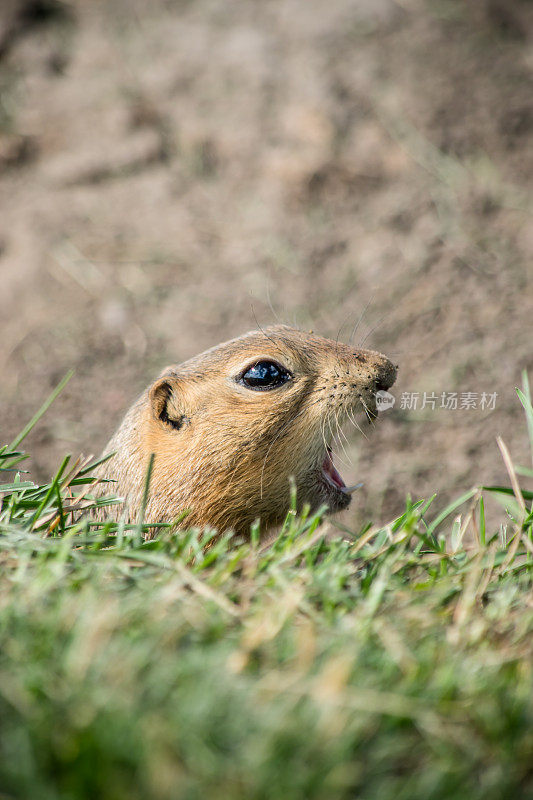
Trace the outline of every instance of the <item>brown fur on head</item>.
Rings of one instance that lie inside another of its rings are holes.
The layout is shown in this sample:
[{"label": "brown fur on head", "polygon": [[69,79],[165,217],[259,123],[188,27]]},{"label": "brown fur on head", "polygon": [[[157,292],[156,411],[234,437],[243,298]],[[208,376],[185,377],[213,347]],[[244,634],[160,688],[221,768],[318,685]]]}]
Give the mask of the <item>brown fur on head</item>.
[{"label": "brown fur on head", "polygon": [[[102,477],[117,479],[116,492],[125,498],[128,519],[135,519],[139,511],[146,468],[151,452],[155,457],[145,518],[147,522],[170,521],[187,509],[186,526],[205,525],[247,533],[255,519],[260,518],[262,531],[282,522],[288,508],[291,475],[295,481],[299,506],[308,502],[313,509],[325,503],[333,512],[348,506],[351,497],[328,468],[330,423],[345,415],[364,410],[371,417],[376,414],[375,391],[391,387],[397,371],[388,359],[376,352],[357,349],[282,325],[248,333],[211,349],[175,367],[168,367],[129,411],[105,452],[117,452],[102,468]],[[248,370],[261,362],[273,363],[284,380],[270,388],[251,387]]]}]

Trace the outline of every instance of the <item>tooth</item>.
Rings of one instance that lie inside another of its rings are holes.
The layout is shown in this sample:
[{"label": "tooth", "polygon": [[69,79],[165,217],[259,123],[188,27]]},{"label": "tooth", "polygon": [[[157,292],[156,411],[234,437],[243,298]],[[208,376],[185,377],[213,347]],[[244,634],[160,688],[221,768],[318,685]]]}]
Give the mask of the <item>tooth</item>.
[{"label": "tooth", "polygon": [[363,483],[358,483],[358,484],[351,486],[347,487],[343,487],[342,491],[346,493],[352,493],[363,486]]}]

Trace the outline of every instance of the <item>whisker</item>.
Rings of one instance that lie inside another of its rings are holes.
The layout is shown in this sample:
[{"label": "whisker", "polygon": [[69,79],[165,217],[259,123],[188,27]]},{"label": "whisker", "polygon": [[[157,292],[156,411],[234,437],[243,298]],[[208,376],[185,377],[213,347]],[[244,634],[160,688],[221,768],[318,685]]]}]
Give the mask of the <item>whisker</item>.
[{"label": "whisker", "polygon": [[332,444],[333,446],[334,444],[335,448],[337,447],[336,436],[333,432],[332,430],[331,423],[331,416],[328,416],[328,426],[330,431]]},{"label": "whisker", "polygon": [[337,424],[339,432],[339,435],[342,436],[347,445],[349,446],[349,441],[338,420],[337,415],[338,412],[336,412],[336,416]]},{"label": "whisker", "polygon": [[321,432],[324,445],[326,452],[328,448],[328,444],[326,440],[325,431],[325,418],[323,418],[321,424]]},{"label": "whisker", "polygon": [[375,296],[375,291],[369,300],[364,307],[352,331],[351,335],[349,339],[349,344],[351,345],[356,332],[359,326],[363,319],[366,312],[373,301]]},{"label": "whisker", "polygon": [[360,399],[367,417],[368,421],[371,423],[373,423],[375,419],[375,415],[373,415],[370,411],[363,398],[361,396]]},{"label": "whisker", "polygon": [[260,494],[261,500],[263,497],[263,493],[264,473],[268,457],[273,446],[280,436],[293,421],[302,413],[308,409],[308,406],[306,406],[301,409],[292,417],[286,422],[278,432],[270,444],[264,459],[262,468],[261,472],[260,489]]},{"label": "whisker", "polygon": [[351,316],[351,312],[349,312],[346,316],[342,322],[340,327],[339,327],[337,335],[335,341],[335,343],[337,347],[337,351],[338,353],[338,348],[340,336],[342,331],[348,320]]},{"label": "whisker", "polygon": [[266,290],[268,303],[273,315],[278,322],[278,323],[283,324],[279,316],[274,309],[271,298],[270,290],[270,286],[268,282],[267,283]]},{"label": "whisker", "polygon": [[346,413],[353,424],[359,431],[364,437],[364,438],[368,440],[368,438],[361,427],[358,423],[354,416],[349,412]]},{"label": "whisker", "polygon": [[269,341],[273,344],[277,351],[281,356],[285,357],[285,353],[281,350],[278,343],[270,336],[266,332],[259,323],[257,318],[253,304],[251,304],[251,308],[254,319],[257,327]]},{"label": "whisker", "polygon": [[346,436],[342,430],[339,423],[338,417],[338,413],[336,410],[335,415],[335,419],[339,444],[342,450],[346,457],[348,463],[344,465],[348,467],[350,466],[350,458],[348,453],[344,445],[344,443],[341,437],[345,437],[344,438],[349,447],[349,443]]},{"label": "whisker", "polygon": [[362,347],[367,339],[378,329],[383,322],[389,315],[387,313],[382,316],[378,321],[367,333],[363,338],[359,344],[359,347]]}]

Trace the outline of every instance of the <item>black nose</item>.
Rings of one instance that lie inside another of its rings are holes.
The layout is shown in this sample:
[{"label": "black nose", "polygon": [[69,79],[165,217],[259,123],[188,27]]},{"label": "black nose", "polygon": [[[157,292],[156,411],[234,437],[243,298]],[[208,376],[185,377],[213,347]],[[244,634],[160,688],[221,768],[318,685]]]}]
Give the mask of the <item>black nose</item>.
[{"label": "black nose", "polygon": [[389,389],[395,382],[397,372],[397,368],[389,361],[385,359],[383,364],[375,381],[375,388],[377,392],[381,390],[385,391]]}]

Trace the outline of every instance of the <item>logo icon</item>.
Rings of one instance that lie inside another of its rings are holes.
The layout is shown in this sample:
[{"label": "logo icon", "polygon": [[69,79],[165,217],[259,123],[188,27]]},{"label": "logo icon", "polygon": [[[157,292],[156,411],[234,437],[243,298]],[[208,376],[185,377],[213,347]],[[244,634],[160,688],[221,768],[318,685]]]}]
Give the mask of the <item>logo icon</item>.
[{"label": "logo icon", "polygon": [[383,390],[378,390],[375,394],[376,405],[378,412],[384,411],[393,407],[395,403],[395,398],[392,394],[388,392]]}]

